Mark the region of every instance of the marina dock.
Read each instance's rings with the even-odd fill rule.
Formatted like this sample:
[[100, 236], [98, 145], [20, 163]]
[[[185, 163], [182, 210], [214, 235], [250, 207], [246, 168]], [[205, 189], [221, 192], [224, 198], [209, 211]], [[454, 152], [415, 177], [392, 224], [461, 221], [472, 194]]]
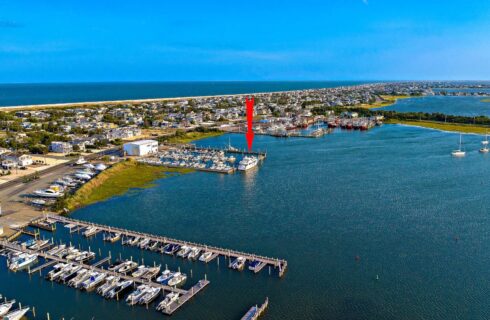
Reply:
[[181, 246], [185, 246], [196, 247], [204, 251], [209, 251], [213, 252], [213, 259], [220, 256], [230, 259], [241, 257], [245, 258], [248, 261], [257, 261], [261, 263], [260, 268], [257, 272], [264, 268], [266, 266], [277, 268], [279, 277], [283, 277], [287, 269], [287, 261], [283, 259], [273, 258], [227, 249], [184, 241], [135, 231], [88, 222], [81, 221], [63, 216], [48, 214], [44, 217], [40, 218], [42, 220], [48, 219], [54, 221], [65, 224], [75, 225], [77, 229], [84, 228], [93, 227], [97, 228], [99, 232], [118, 232], [124, 237], [142, 237], [167, 244], [175, 244]]
[[267, 297], [265, 301], [260, 307], [258, 305], [252, 306], [248, 311], [241, 319], [242, 320], [255, 320], [257, 319], [264, 313], [268, 306], [269, 301]]

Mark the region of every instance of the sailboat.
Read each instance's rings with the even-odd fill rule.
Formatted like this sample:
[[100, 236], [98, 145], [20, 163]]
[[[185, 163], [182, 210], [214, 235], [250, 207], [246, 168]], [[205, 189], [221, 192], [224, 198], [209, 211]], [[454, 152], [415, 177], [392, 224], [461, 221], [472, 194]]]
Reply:
[[488, 145], [489, 143], [488, 138], [488, 134], [485, 135], [485, 141], [484, 139], [481, 143], [483, 147], [478, 151], [481, 153], [488, 153], [489, 151]]
[[231, 145], [231, 140], [229, 137], [228, 147], [228, 151], [237, 151], [239, 150]]
[[460, 133], [460, 136], [459, 149], [455, 150], [452, 151], [452, 156], [457, 157], [464, 157], [466, 153], [466, 152], [462, 150], [462, 136]]

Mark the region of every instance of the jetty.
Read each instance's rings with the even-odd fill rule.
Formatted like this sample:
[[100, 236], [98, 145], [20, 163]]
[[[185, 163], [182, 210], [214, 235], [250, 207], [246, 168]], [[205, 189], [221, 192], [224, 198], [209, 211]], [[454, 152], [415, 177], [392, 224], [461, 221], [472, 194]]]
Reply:
[[100, 232], [114, 232], [121, 233], [122, 237], [133, 237], [146, 238], [152, 241], [168, 244], [172, 244], [182, 246], [196, 247], [203, 251], [212, 252], [213, 254], [213, 259], [220, 256], [230, 259], [234, 259], [239, 257], [243, 257], [248, 261], [258, 261], [260, 266], [257, 270], [256, 273], [267, 266], [277, 269], [279, 277], [283, 277], [287, 269], [287, 261], [283, 259], [269, 257], [222, 248], [180, 240], [170, 238], [163, 236], [149, 234], [100, 224], [78, 220], [64, 216], [49, 214], [48, 214], [38, 219], [55, 221], [67, 225], [75, 226], [79, 230], [85, 228], [95, 227]]
[[247, 312], [241, 319], [242, 320], [255, 320], [257, 319], [264, 313], [268, 306], [269, 301], [267, 297], [265, 301], [260, 307], [258, 305], [252, 306]]

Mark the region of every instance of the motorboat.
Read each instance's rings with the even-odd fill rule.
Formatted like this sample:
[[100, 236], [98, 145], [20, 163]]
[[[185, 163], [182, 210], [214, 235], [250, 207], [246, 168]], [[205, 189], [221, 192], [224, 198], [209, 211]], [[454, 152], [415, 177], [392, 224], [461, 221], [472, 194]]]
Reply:
[[189, 253], [190, 253], [191, 249], [190, 247], [184, 245], [184, 247], [183, 245], [177, 253], [177, 256], [184, 258], [186, 258]]
[[114, 288], [119, 284], [120, 278], [115, 276], [110, 276], [106, 278], [106, 282], [101, 286], [98, 288], [97, 289], [97, 293], [103, 296], [105, 296], [108, 292]]
[[148, 238], [143, 239], [139, 244], [139, 246], [141, 249], [145, 249], [148, 244], [150, 243], [150, 239]]
[[95, 253], [90, 251], [83, 251], [76, 257], [75, 257], [74, 261], [79, 262], [85, 262], [87, 261], [95, 258]]
[[209, 251], [204, 252], [199, 258], [199, 261], [206, 262], [206, 263], [209, 262], [213, 255], [213, 252]]
[[92, 274], [89, 279], [82, 283], [81, 289], [84, 290], [88, 291], [88, 292], [93, 290], [98, 286], [102, 284], [106, 277], [106, 273], [92, 273]]
[[261, 261], [257, 260], [254, 260], [250, 262], [248, 266], [248, 269], [255, 272], [255, 270], [256, 270], [261, 267], [263, 263]]
[[148, 272], [149, 268], [143, 265], [141, 265], [130, 275], [135, 278], [139, 278], [146, 274]]
[[80, 156], [75, 163], [77, 165], [83, 165], [87, 163], [87, 162], [84, 158], [83, 156]]
[[68, 285], [75, 288], [78, 288], [82, 282], [83, 282], [90, 277], [90, 272], [86, 269], [82, 269], [78, 271], [76, 276], [70, 280], [68, 281]]
[[148, 268], [147, 272], [142, 276], [142, 278], [150, 280], [157, 276], [160, 271], [161, 267], [161, 265], [159, 265], [157, 266]]
[[169, 243], [164, 247], [163, 251], [165, 254], [172, 255], [176, 253], [180, 248], [180, 246], [176, 244], [173, 244]]
[[54, 189], [42, 189], [34, 191], [34, 195], [41, 197], [48, 198], [58, 198], [63, 196], [64, 194], [63, 192], [52, 190]]
[[102, 163], [98, 163], [100, 164], [95, 165], [95, 168], [93, 168], [97, 171], [103, 171], [107, 169], [107, 166]]
[[89, 175], [84, 173], [75, 173], [74, 176], [78, 179], [86, 181], [91, 179], [93, 177]]
[[172, 303], [177, 302], [179, 298], [179, 294], [175, 292], [170, 292], [172, 293], [167, 294], [165, 298], [160, 302], [156, 308], [156, 310], [161, 311], [168, 309], [172, 304]]
[[3, 316], [3, 320], [19, 320], [23, 318], [24, 316], [30, 309], [29, 307], [24, 307], [26, 308], [19, 309], [11, 312]]
[[130, 261], [126, 261], [118, 268], [115, 271], [122, 274], [127, 274], [129, 273], [138, 267], [138, 265], [136, 262]]
[[71, 266], [66, 268], [63, 272], [59, 278], [59, 281], [65, 283], [71, 279], [76, 276], [77, 272], [82, 269], [82, 266], [78, 265], [71, 265]]
[[28, 268], [32, 265], [36, 263], [37, 263], [38, 255], [34, 254], [24, 254], [22, 257], [14, 261], [13, 263], [9, 264], [9, 269], [12, 271], [18, 271], [23, 270]]
[[6, 315], [16, 302], [15, 300], [10, 300], [12, 301], [3, 302], [5, 303], [0, 304], [0, 317]]
[[120, 240], [121, 238], [121, 233], [109, 233], [108, 235], [104, 235], [104, 239], [102, 240], [109, 242], [114, 243]]
[[46, 201], [41, 199], [33, 199], [31, 202], [31, 204], [38, 206], [42, 206], [46, 205]]
[[170, 286], [180, 286], [184, 284], [187, 278], [187, 275], [183, 273], [179, 272], [176, 272], [171, 279], [168, 280], [167, 284]]
[[110, 271], [114, 271], [121, 266], [124, 261], [118, 260], [115, 261], [111, 264], [109, 265], [108, 270]]
[[149, 287], [146, 291], [146, 293], [139, 299], [138, 303], [141, 304], [145, 305], [149, 304], [155, 300], [157, 298], [161, 291], [161, 288], [157, 287]]
[[246, 156], [239, 162], [238, 169], [238, 170], [243, 171], [245, 171], [253, 168], [257, 166], [258, 162], [258, 160], [256, 157], [250, 156]]
[[45, 248], [50, 245], [49, 242], [49, 240], [37, 240], [35, 244], [32, 245], [28, 248], [35, 251], [44, 249]]
[[63, 263], [59, 263], [55, 265], [54, 265], [52, 270], [49, 271], [45, 278], [48, 280], [53, 280], [55, 275], [61, 270], [67, 266], [67, 264]]
[[86, 237], [90, 237], [94, 235], [98, 232], [98, 229], [95, 227], [88, 227], [83, 233], [84, 236]]
[[167, 269], [162, 272], [162, 274], [155, 280], [158, 282], [162, 284], [166, 284], [173, 276], [174, 274], [175, 273]]
[[229, 267], [233, 269], [241, 271], [244, 267], [246, 262], [246, 258], [242, 257], [238, 257], [230, 263]]
[[132, 306], [138, 304], [140, 299], [147, 293], [150, 288], [149, 286], [143, 284], [143, 285], [138, 286], [136, 290], [134, 290], [131, 294], [130, 293], [126, 299], [127, 304]]
[[134, 283], [134, 282], [130, 280], [125, 280], [127, 281], [122, 281], [118, 283], [115, 287], [108, 291], [104, 296], [106, 298], [110, 299], [114, 298], [118, 298], [119, 296], [123, 296], [126, 292], [130, 290]]
[[195, 247], [191, 247], [191, 249], [187, 257], [187, 258], [191, 260], [195, 260], [198, 259], [199, 255], [201, 251], [199, 248]]

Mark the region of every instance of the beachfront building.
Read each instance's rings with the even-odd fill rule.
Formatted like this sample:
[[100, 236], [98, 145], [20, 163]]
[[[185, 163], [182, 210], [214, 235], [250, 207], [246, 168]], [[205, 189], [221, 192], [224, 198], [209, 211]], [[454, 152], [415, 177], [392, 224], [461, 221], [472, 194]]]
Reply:
[[26, 167], [33, 164], [33, 161], [31, 156], [27, 154], [17, 153], [7, 153], [9, 154], [4, 154], [1, 156], [2, 160], [2, 165], [5, 169], [9, 169], [17, 167]]
[[151, 154], [154, 154], [158, 152], [158, 142], [154, 140], [138, 140], [140, 141], [135, 141], [126, 143], [123, 145], [123, 149], [125, 154], [131, 156], [143, 156]]
[[70, 153], [73, 151], [73, 146], [67, 142], [53, 141], [50, 146], [50, 150], [55, 153], [61, 153], [65, 154]]

